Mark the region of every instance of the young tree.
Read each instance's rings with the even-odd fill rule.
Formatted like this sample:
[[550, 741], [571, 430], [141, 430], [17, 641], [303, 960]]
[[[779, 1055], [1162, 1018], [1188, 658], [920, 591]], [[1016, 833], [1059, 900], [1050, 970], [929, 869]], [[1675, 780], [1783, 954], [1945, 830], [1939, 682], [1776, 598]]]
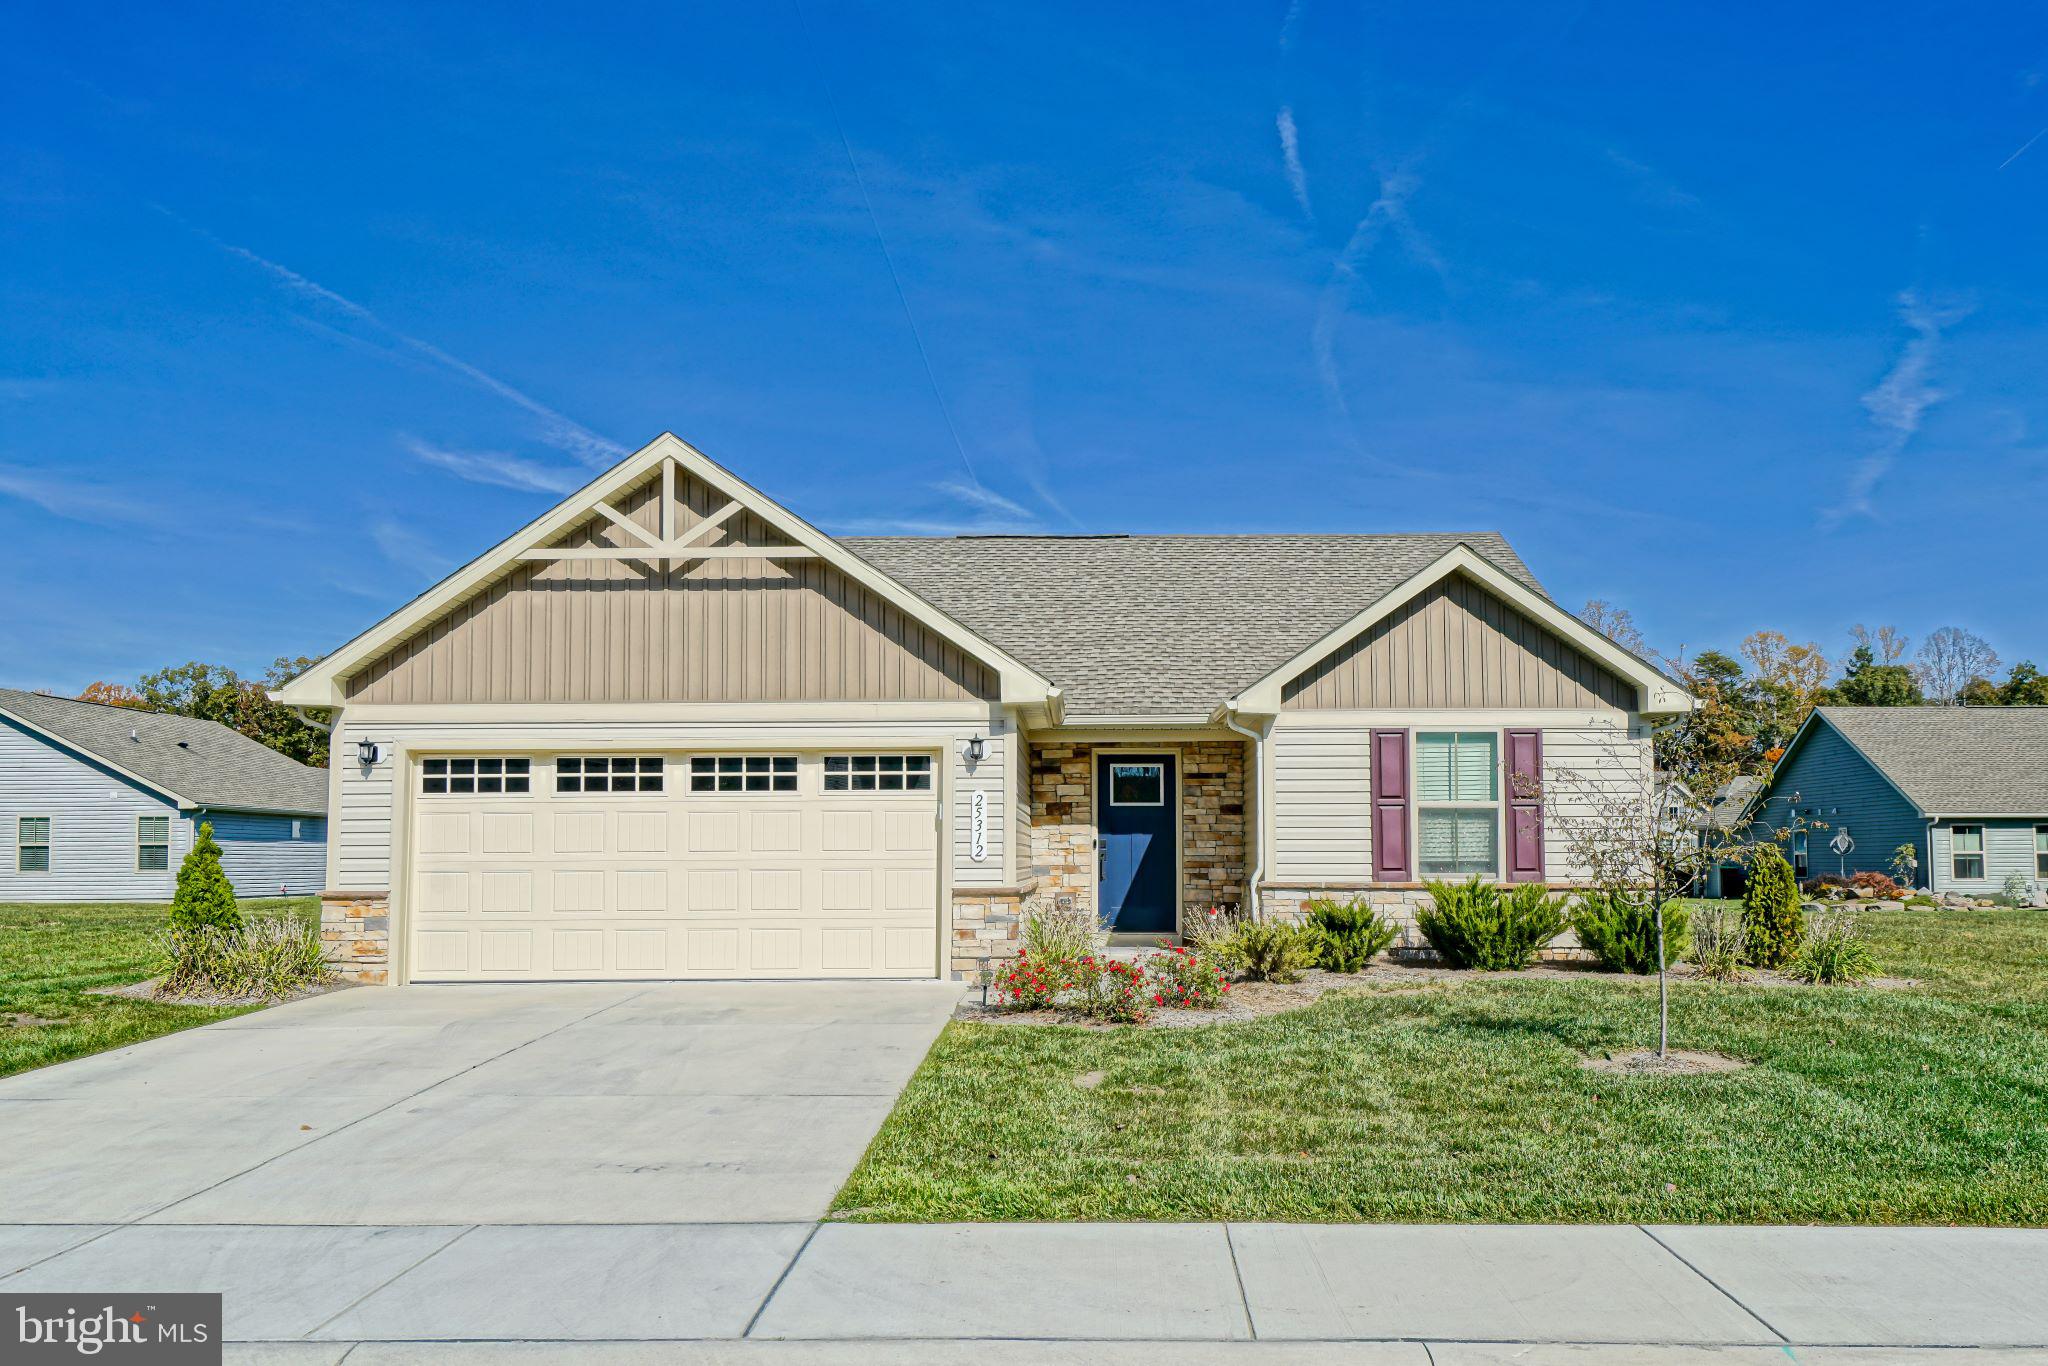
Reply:
[[1632, 615], [1627, 609], [1616, 607], [1603, 600], [1594, 599], [1587, 602], [1578, 615], [1583, 622], [1624, 649], [1641, 656], [1648, 654], [1644, 638], [1633, 622]]
[[1854, 650], [1844, 678], [1828, 691], [1825, 700], [1832, 705], [1869, 706], [1919, 706], [1925, 699], [1911, 669], [1895, 663], [1879, 663], [1870, 646], [1859, 644]]
[[221, 864], [221, 851], [214, 838], [211, 822], [202, 822], [193, 848], [181, 862], [169, 916], [172, 932], [183, 933], [203, 928], [227, 930], [240, 928], [242, 922], [233, 887]]
[[1918, 652], [1915, 671], [1923, 690], [1930, 701], [1945, 705], [1960, 705], [1965, 688], [1975, 679], [1988, 677], [1998, 671], [1999, 661], [1994, 650], [1981, 638], [1961, 628], [1948, 625], [1931, 633]]

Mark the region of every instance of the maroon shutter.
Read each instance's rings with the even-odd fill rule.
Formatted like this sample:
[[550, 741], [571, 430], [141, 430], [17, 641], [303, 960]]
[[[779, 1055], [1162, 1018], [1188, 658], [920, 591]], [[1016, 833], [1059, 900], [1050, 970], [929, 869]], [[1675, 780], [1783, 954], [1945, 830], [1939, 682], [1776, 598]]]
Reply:
[[1405, 882], [1410, 878], [1408, 801], [1409, 785], [1408, 733], [1404, 730], [1375, 730], [1371, 732], [1370, 777], [1373, 804], [1372, 825], [1373, 876], [1376, 882]]
[[1511, 881], [1545, 881], [1541, 780], [1542, 770], [1542, 731], [1531, 729], [1505, 731], [1505, 774], [1508, 821], [1507, 879]]

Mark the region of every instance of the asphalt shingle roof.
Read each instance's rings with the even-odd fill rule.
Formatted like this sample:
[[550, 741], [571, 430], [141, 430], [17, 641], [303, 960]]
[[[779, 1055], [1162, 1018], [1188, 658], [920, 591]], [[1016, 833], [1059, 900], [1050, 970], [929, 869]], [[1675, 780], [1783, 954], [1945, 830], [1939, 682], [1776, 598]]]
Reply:
[[1819, 712], [1928, 814], [2048, 816], [2048, 707], [1917, 707], [1823, 707]]
[[327, 809], [328, 773], [302, 764], [216, 722], [0, 688], [0, 711], [200, 807], [321, 816]]
[[1488, 532], [1360, 535], [1182, 535], [1065, 537], [848, 537], [839, 542], [972, 630], [1022, 660], [1064, 690], [1068, 717], [1207, 714], [1228, 697], [1264, 676], [1461, 543], [1539, 594], [1542, 588], [1500, 534]]

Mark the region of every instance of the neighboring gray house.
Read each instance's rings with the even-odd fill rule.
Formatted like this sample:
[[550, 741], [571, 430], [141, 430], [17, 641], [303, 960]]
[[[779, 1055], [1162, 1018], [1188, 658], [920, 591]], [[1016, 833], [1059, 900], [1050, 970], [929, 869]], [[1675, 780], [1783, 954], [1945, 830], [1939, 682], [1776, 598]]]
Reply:
[[215, 722], [0, 688], [0, 902], [169, 901], [180, 861], [193, 845], [199, 822], [210, 822], [238, 895], [312, 894], [320, 890], [324, 874], [328, 777]]
[[[2034, 883], [2048, 881], [2048, 707], [1821, 707], [1810, 716], [1787, 748], [1754, 815], [1760, 826], [1781, 832], [1801, 823], [1812, 828], [1791, 833], [1786, 850], [1800, 876], [1891, 870], [1900, 845], [1916, 846], [1920, 886], [1984, 896], [1999, 892], [2014, 873]], [[1854, 845], [1847, 854], [1836, 854], [1830, 844], [1845, 829]]]

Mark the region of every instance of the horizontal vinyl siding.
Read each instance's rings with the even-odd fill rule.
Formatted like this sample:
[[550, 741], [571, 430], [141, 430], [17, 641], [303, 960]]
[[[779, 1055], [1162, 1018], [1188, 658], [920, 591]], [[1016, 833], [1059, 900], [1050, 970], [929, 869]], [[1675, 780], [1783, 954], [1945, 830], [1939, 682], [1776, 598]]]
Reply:
[[1609, 707], [1624, 711], [1634, 706], [1635, 687], [1463, 574], [1453, 575], [1429, 589], [1283, 687], [1283, 707], [1290, 709], [1427, 708], [1448, 707], [1545, 708]]
[[1646, 810], [1651, 798], [1652, 742], [1647, 738], [1632, 738], [1622, 726], [1576, 725], [1543, 728], [1544, 818], [1546, 877], [1552, 881], [1579, 881], [1590, 873], [1578, 855], [1584, 832], [1639, 801]]
[[[0, 719], [0, 902], [166, 901], [171, 897], [177, 864], [190, 845], [190, 830], [179, 820], [173, 803], [4, 719]], [[135, 872], [137, 817], [145, 815], [170, 815], [170, 869], [160, 873]], [[17, 820], [22, 815], [51, 817], [51, 872], [17, 873]]]
[[[321, 890], [325, 879], [325, 821], [318, 818], [235, 812], [207, 812], [191, 817], [194, 827], [199, 820], [210, 823], [222, 851], [222, 865], [239, 897], [279, 896], [281, 888], [288, 895], [311, 895]], [[293, 839], [292, 829], [295, 818], [300, 826], [300, 838]]]
[[[948, 641], [819, 559], [698, 560], [672, 568], [665, 580], [652, 565], [607, 561], [535, 562], [515, 569], [347, 680], [348, 701], [381, 703], [634, 702], [973, 700], [994, 696], [994, 674]], [[788, 543], [751, 514], [740, 514], [706, 535], [704, 545]], [[678, 485], [678, 528], [685, 530], [722, 507], [725, 499], [690, 479]], [[614, 505], [633, 523], [656, 530], [660, 487], [656, 479]], [[582, 548], [631, 539], [599, 516], [556, 544]]]
[[[1016, 736], [1007, 726], [1001, 735], [970, 722], [825, 722], [809, 720], [745, 724], [601, 723], [576, 722], [516, 723], [347, 722], [336, 730], [334, 753], [347, 756], [360, 738], [376, 739], [384, 749], [379, 763], [368, 770], [348, 757], [339, 763], [341, 787], [332, 864], [335, 890], [387, 890], [391, 888], [396, 745], [418, 753], [433, 752], [436, 745], [502, 745], [502, 753], [575, 753], [580, 745], [625, 743], [652, 753], [689, 753], [694, 747], [730, 750], [739, 745], [765, 752], [837, 748], [834, 734], [847, 736], [849, 752], [879, 752], [892, 743], [908, 750], [940, 751], [953, 788], [947, 840], [955, 888], [1005, 885], [1005, 843], [1015, 817], [1009, 772]], [[986, 858], [978, 864], [971, 859], [971, 791], [986, 790]], [[986, 755], [970, 770], [960, 752], [965, 739], [983, 733]]]
[[[1792, 827], [1795, 809], [1807, 827], [1809, 876], [1877, 871], [1889, 875], [1897, 846], [1910, 843], [1925, 857], [1926, 823], [1915, 807], [1888, 782], [1881, 772], [1823, 718], [1815, 720], [1805, 740], [1772, 777], [1768, 796], [1758, 818], [1761, 828], [1779, 833]], [[1846, 827], [1856, 847], [1845, 856], [1837, 856], [1827, 845]]]
[[[2002, 892], [2006, 877], [2016, 873], [2032, 882], [2042, 881], [2036, 871], [2033, 843], [2036, 822], [2032, 820], [1988, 820], [1979, 822], [1940, 822], [1935, 829], [1935, 891], [1952, 890], [1980, 895]], [[1985, 830], [1985, 878], [1960, 881], [1953, 876], [1951, 824], [1980, 824]], [[2048, 824], [2048, 816], [2038, 823]]]

